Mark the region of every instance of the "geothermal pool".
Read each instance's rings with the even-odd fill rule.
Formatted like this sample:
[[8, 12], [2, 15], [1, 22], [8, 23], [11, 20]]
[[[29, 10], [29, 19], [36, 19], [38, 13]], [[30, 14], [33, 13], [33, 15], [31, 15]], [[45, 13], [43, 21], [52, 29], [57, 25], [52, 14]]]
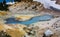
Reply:
[[51, 15], [44, 15], [40, 16], [37, 16], [33, 17], [29, 20], [25, 21], [19, 21], [14, 19], [16, 18], [8, 18], [4, 20], [6, 20], [6, 24], [19, 24], [30, 25], [30, 24], [42, 21], [47, 21], [53, 18], [53, 16]]

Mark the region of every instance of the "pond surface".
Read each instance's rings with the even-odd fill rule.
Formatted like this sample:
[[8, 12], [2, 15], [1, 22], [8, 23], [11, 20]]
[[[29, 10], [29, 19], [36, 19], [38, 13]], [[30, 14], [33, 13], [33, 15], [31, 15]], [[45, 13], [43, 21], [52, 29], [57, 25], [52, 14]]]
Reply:
[[16, 18], [10, 18], [4, 19], [7, 21], [6, 24], [14, 24], [21, 23], [19, 24], [29, 25], [33, 23], [35, 23], [41, 21], [46, 21], [52, 19], [54, 17], [51, 15], [45, 15], [41, 16], [38, 16], [34, 17], [27, 21], [19, 21], [14, 19]]

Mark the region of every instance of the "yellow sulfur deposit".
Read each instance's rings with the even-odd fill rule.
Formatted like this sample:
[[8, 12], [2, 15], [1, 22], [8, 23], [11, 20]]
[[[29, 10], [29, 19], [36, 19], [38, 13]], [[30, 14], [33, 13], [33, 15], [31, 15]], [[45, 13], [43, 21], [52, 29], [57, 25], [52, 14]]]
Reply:
[[0, 30], [3, 30], [4, 28], [4, 26], [0, 24]]
[[25, 35], [25, 31], [23, 30], [20, 31], [19, 29], [12, 29], [14, 30], [10, 29], [8, 29], [6, 30], [7, 34], [8, 34], [13, 37], [23, 37]]
[[23, 21], [25, 21], [30, 19], [34, 16], [26, 16], [22, 15], [24, 16], [16, 16], [16, 20]]
[[0, 16], [3, 16], [8, 14], [8, 12], [2, 11], [1, 13], [0, 11]]
[[15, 24], [16, 28], [14, 27], [3, 24], [1, 24], [0, 27], [0, 31], [3, 31], [7, 33], [7, 35], [10, 35], [12, 37], [21, 37], [25, 36], [26, 32], [22, 29], [24, 28], [19, 26], [19, 28], [17, 24], [16, 26]]

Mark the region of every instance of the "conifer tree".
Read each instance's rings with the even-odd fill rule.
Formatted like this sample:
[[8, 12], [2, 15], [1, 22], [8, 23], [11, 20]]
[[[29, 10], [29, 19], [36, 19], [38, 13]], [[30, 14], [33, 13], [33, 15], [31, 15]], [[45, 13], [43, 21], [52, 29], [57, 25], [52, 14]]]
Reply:
[[6, 5], [6, 0], [4, 0], [3, 3], [3, 10], [8, 10], [7, 6], [8, 8], [8, 5]]

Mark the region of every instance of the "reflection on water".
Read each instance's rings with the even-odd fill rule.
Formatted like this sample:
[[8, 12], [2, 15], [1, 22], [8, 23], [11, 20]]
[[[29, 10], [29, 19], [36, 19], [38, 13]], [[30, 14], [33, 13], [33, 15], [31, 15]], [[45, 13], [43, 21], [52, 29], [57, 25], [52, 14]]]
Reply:
[[18, 23], [28, 25], [34, 23], [41, 21], [46, 21], [52, 19], [54, 17], [51, 15], [44, 15], [42, 16], [38, 16], [34, 17], [27, 21], [18, 21], [14, 19], [16, 18], [9, 18], [5, 20], [7, 21], [6, 24], [17, 24]]

